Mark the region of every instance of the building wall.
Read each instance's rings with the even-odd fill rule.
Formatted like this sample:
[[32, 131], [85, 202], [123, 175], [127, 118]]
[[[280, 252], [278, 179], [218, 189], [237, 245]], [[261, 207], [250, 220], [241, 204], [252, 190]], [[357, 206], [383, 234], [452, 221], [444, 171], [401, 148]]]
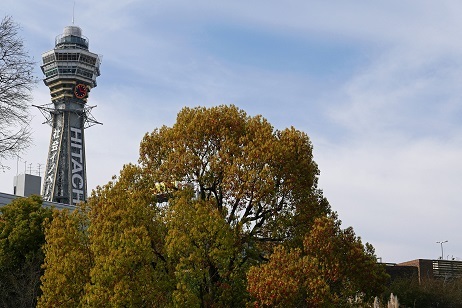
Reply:
[[14, 177], [14, 194], [18, 196], [29, 197], [27, 196], [36, 195], [40, 195], [41, 183], [41, 178], [42, 177], [29, 174], [21, 174]]
[[414, 266], [397, 265], [393, 264], [394, 265], [388, 265], [385, 267], [387, 274], [389, 274], [391, 278], [391, 282], [392, 281], [399, 278], [413, 278], [413, 277], [417, 278], [418, 276], [418, 268]]
[[436, 278], [449, 279], [453, 278], [462, 277], [462, 262], [453, 260], [439, 260], [418, 259], [414, 260], [401, 263], [396, 266], [411, 266], [417, 268], [419, 280], [420, 282], [425, 279], [431, 279]]
[[424, 259], [417, 259], [415, 260], [409, 261], [402, 263], [401, 263], [397, 265], [404, 266], [412, 266], [417, 267], [419, 280], [420, 282], [424, 279], [433, 279], [433, 265], [432, 260]]

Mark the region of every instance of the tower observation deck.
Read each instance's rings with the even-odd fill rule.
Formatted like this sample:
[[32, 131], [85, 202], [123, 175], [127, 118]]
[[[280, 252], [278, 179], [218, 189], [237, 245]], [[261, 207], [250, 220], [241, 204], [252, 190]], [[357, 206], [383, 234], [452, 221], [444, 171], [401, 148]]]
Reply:
[[45, 76], [44, 83], [50, 88], [51, 104], [37, 106], [45, 117], [52, 130], [42, 192], [44, 200], [74, 205], [87, 199], [86, 162], [84, 136], [84, 129], [98, 123], [91, 114], [91, 109], [96, 106], [87, 106], [87, 101], [90, 91], [97, 86], [96, 77], [100, 75], [100, 69], [101, 57], [89, 51], [89, 40], [82, 35], [82, 30], [76, 26], [68, 26], [64, 28], [63, 34], [57, 36], [55, 40], [55, 48], [43, 54], [41, 68]]

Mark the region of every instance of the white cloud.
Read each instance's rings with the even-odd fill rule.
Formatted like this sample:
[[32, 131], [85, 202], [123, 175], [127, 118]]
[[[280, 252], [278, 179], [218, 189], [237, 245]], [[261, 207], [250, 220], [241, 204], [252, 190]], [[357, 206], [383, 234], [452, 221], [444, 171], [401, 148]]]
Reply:
[[[431, 254], [437, 250], [433, 243], [443, 237], [451, 237], [451, 243], [447, 249], [455, 256], [462, 258], [462, 251], [459, 244], [462, 239], [457, 229], [462, 211], [459, 205], [459, 187], [462, 187], [462, 164], [460, 160], [462, 153], [462, 140], [443, 141], [431, 139], [414, 141], [410, 140], [377, 139], [367, 141], [363, 140], [340, 145], [323, 144], [315, 149], [315, 157], [321, 168], [320, 184], [334, 209], [338, 211], [345, 225], [352, 225], [365, 240], [374, 243], [378, 254], [383, 257], [384, 261], [395, 262], [413, 258], [436, 257]], [[385, 249], [391, 243], [400, 244], [408, 248], [398, 251]]]

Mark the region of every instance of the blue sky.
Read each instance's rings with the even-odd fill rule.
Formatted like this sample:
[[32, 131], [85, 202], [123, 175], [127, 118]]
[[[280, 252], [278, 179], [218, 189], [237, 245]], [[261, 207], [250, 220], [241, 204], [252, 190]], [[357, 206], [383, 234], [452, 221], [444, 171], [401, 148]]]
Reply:
[[[315, 158], [321, 171], [319, 185], [346, 226], [353, 226], [357, 234], [374, 245], [378, 256], [387, 262], [397, 262], [420, 258], [436, 258], [442, 254], [438, 242], [447, 240], [444, 255], [462, 259], [462, 234], [458, 229], [462, 212], [460, 193], [462, 189], [462, 44], [460, 38], [462, 4], [457, 1], [388, 1], [380, 3], [369, 1], [211, 1], [81, 0], [75, 2], [75, 22], [90, 40], [90, 51], [104, 55], [98, 85], [90, 94], [89, 104], [98, 106], [92, 114], [105, 125], [90, 128], [86, 132], [87, 167], [89, 188], [104, 184], [127, 163], [137, 161], [139, 142], [145, 133], [163, 125], [172, 125], [179, 110], [184, 106], [213, 106], [221, 104], [234, 104], [252, 115], [262, 114], [278, 129], [293, 126], [308, 133], [313, 142]], [[31, 55], [40, 62], [42, 53], [53, 48], [55, 38], [72, 20], [73, 1], [2, 0], [0, 15], [11, 15], [22, 27], [21, 34]], [[51, 129], [45, 125], [39, 112], [33, 109], [34, 144], [19, 163], [19, 173], [24, 172], [24, 160], [36, 172], [38, 163], [45, 164]], [[12, 177], [17, 173], [16, 161], [5, 161], [11, 168], [0, 175], [0, 191], [12, 192]], [[34, 104], [41, 105], [50, 102], [48, 89], [40, 82], [34, 91]], [[43, 77], [37, 64], [37, 76]]]

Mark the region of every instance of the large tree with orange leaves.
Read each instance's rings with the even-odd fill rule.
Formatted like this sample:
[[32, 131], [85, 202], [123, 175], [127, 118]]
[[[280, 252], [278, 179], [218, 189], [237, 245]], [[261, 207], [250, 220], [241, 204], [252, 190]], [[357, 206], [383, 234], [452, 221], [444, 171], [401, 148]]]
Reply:
[[[314, 231], [318, 239], [329, 234], [317, 230], [316, 219], [334, 215], [328, 203], [317, 186], [318, 168], [313, 159], [311, 142], [306, 134], [293, 128], [276, 130], [261, 116], [252, 117], [234, 106], [219, 106], [211, 108], [184, 108], [179, 112], [176, 123], [170, 127], [162, 127], [145, 136], [141, 142], [139, 165], [126, 165], [118, 178], [94, 192], [88, 203], [88, 234], [91, 266], [85, 274], [87, 279], [79, 298], [82, 306], [120, 305], [124, 306], [229, 307], [242, 307], [268, 294], [256, 294], [248, 283], [246, 274], [252, 266], [261, 266], [262, 272], [271, 267], [277, 257], [293, 260], [287, 271], [297, 284], [305, 275], [300, 266], [307, 249], [316, 250], [314, 244], [306, 245], [307, 239]], [[314, 273], [337, 272], [336, 263], [323, 262], [321, 257], [309, 260], [320, 260], [325, 268], [318, 269], [310, 263]], [[319, 291], [317, 297], [330, 296], [330, 290], [336, 292], [337, 284], [328, 284], [329, 288]], [[361, 260], [367, 253], [361, 246], [348, 261]], [[255, 285], [268, 278], [249, 274], [249, 281]], [[287, 287], [285, 296], [303, 296]], [[298, 256], [285, 255], [281, 245]], [[320, 254], [331, 253], [320, 249]]]

